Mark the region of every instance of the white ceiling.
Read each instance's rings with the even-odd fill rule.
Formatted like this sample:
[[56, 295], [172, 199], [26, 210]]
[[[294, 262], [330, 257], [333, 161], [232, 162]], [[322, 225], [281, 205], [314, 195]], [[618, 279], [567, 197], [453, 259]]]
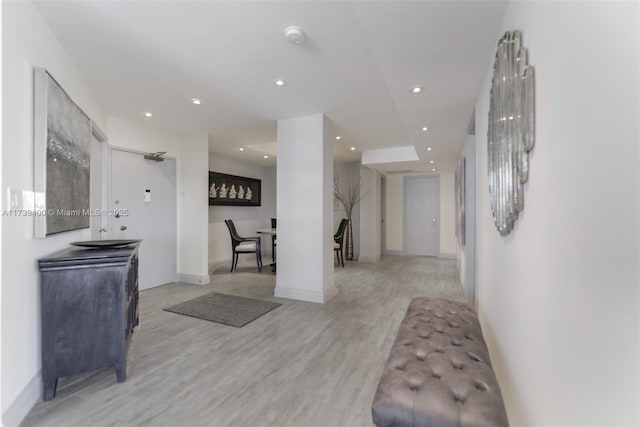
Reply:
[[[276, 120], [324, 112], [335, 124], [335, 134], [343, 136], [333, 149], [338, 160], [359, 160], [362, 150], [414, 145], [421, 161], [411, 163], [411, 169], [449, 171], [455, 168], [484, 74], [492, 61], [505, 2], [464, 1], [250, 1], [115, 1], [69, 2], [43, 1], [38, 8], [89, 83], [108, 114], [170, 131], [185, 132], [208, 132], [210, 151], [261, 164], [275, 164]], [[300, 25], [307, 35], [303, 45], [289, 44], [282, 34], [288, 25]], [[418, 84], [425, 89], [420, 95], [409, 94], [409, 88]], [[275, 78], [283, 78], [288, 84], [280, 89], [272, 83]], [[202, 98], [203, 106], [191, 105], [190, 98]], [[146, 110], [154, 113], [152, 118], [143, 117]], [[428, 126], [430, 131], [422, 132], [421, 126]], [[397, 169], [408, 169], [400, 163]]]

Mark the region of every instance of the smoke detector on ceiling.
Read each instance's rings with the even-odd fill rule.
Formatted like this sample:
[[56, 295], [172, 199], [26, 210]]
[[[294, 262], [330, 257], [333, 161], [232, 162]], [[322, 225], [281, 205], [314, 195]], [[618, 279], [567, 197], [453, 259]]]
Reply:
[[301, 44], [304, 40], [305, 36], [302, 28], [298, 26], [290, 26], [284, 29], [284, 33], [285, 37], [290, 43], [297, 44]]

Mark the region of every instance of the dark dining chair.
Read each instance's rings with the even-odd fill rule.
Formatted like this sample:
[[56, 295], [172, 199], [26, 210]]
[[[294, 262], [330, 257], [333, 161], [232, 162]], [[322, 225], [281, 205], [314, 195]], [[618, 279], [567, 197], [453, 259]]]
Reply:
[[234, 268], [237, 270], [237, 266], [239, 254], [246, 254], [255, 253], [257, 263], [259, 271], [261, 272], [262, 265], [260, 241], [260, 237], [241, 237], [237, 232], [234, 224], [232, 220], [229, 219], [224, 221], [228, 228], [231, 238], [232, 250], [232, 261], [231, 272], [233, 272]]
[[346, 218], [343, 218], [340, 223], [337, 231], [334, 237], [334, 250], [336, 253], [336, 255], [339, 265], [340, 263], [344, 269], [344, 239], [346, 227], [348, 222]]
[[[276, 235], [272, 235], [271, 237], [272, 241], [272, 260], [275, 264], [276, 260]], [[276, 229], [276, 222], [277, 224], [276, 218], [271, 218], [271, 227], [272, 229]]]

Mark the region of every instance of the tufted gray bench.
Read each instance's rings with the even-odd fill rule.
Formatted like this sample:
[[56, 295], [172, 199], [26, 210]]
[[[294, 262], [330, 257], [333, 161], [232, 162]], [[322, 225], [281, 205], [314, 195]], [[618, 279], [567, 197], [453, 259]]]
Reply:
[[500, 390], [489, 360], [489, 355], [475, 311], [467, 303], [431, 298], [417, 298], [412, 300], [386, 363], [372, 406], [373, 421], [379, 427], [421, 426], [425, 427], [434, 426], [442, 427], [457, 426], [499, 427], [509, 425]]

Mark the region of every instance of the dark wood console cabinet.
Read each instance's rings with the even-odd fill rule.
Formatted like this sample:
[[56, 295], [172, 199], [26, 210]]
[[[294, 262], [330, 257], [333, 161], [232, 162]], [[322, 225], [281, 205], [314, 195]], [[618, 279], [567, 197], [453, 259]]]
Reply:
[[104, 368], [115, 365], [118, 383], [126, 380], [126, 361], [127, 339], [138, 324], [138, 242], [125, 248], [82, 249], [75, 247], [63, 250], [38, 260], [41, 275], [42, 303], [42, 362], [43, 400], [51, 400], [55, 395], [58, 378]]

